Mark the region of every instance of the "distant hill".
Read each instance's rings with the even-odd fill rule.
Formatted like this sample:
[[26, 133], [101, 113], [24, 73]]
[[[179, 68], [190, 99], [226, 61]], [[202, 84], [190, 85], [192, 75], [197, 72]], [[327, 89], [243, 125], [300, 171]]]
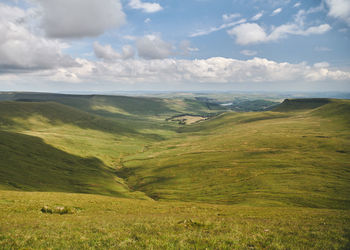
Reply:
[[117, 96], [95, 95], [74, 95], [58, 94], [36, 93], [27, 93], [15, 92], [13, 93], [0, 93], [0, 100], [13, 101], [38, 102], [56, 102], [88, 112], [108, 117], [123, 118], [137, 117], [154, 116], [164, 117], [182, 113], [208, 113], [225, 110], [226, 109], [217, 104], [207, 102], [194, 99], [178, 98], [165, 99], [152, 97], [139, 97]]
[[270, 110], [274, 108], [281, 103], [273, 101], [259, 99], [257, 100], [244, 100], [238, 99], [232, 102], [233, 103], [225, 104], [224, 106], [235, 111], [241, 112], [256, 111], [265, 111]]
[[279, 105], [275, 108], [274, 107], [273, 111], [284, 112], [292, 111], [313, 109], [322, 106], [331, 102], [332, 102], [332, 99], [322, 98], [306, 98], [302, 99], [286, 99]]

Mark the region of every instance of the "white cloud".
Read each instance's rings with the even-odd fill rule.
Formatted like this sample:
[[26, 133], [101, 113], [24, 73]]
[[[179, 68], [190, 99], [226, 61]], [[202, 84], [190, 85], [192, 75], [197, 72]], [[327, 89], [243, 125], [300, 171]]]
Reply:
[[129, 59], [134, 57], [135, 56], [135, 52], [134, 48], [130, 45], [124, 45], [122, 48], [122, 58], [125, 59]]
[[149, 22], [150, 24], [151, 20], [150, 18], [146, 18], [144, 21], [144, 23], [148, 24]]
[[256, 21], [260, 19], [263, 15], [263, 11], [258, 13], [250, 19], [253, 21]]
[[248, 56], [253, 56], [257, 54], [257, 51], [247, 50], [243, 50], [239, 52], [242, 54]]
[[315, 13], [319, 12], [324, 11], [325, 7], [324, 6], [323, 0], [320, 4], [321, 5], [315, 6], [317, 7], [312, 7], [305, 12], [308, 14]]
[[296, 15], [294, 17], [294, 21], [298, 26], [303, 27], [305, 23], [304, 24], [307, 15], [323, 11], [324, 10], [324, 6], [322, 2], [319, 6], [314, 7], [310, 8], [307, 10], [302, 9], [298, 11]]
[[265, 30], [256, 23], [244, 23], [228, 31], [228, 34], [236, 37], [236, 43], [243, 45], [253, 44], [274, 41], [287, 37], [289, 35], [301, 35], [306, 36], [314, 34], [322, 34], [330, 30], [332, 28], [327, 24], [322, 24], [318, 26], [312, 26], [304, 30], [300, 25], [295, 23], [287, 24], [282, 25], [274, 28], [268, 35]]
[[274, 16], [282, 12], [282, 8], [278, 8], [274, 10], [271, 14], [271, 16]]
[[217, 27], [212, 27], [208, 29], [204, 30], [200, 30], [195, 32], [191, 34], [190, 33], [190, 37], [196, 37], [210, 34], [214, 32], [229, 28], [245, 22], [246, 22], [246, 18], [245, 20], [244, 18], [237, 21], [223, 24], [221, 26]]
[[236, 37], [236, 43], [243, 45], [258, 43], [267, 41], [267, 36], [263, 28], [261, 28], [258, 24], [254, 23], [244, 23], [228, 31], [228, 34]]
[[306, 73], [305, 78], [306, 80], [311, 81], [315, 81], [334, 80], [349, 80], [350, 74], [349, 72], [347, 72], [339, 70], [333, 70], [333, 71], [328, 68], [330, 66], [329, 63], [325, 62], [321, 62], [319, 63], [315, 63], [312, 67], [308, 67], [310, 70]]
[[166, 58], [172, 55], [173, 53], [173, 48], [172, 44], [169, 43], [162, 40], [160, 36], [156, 35], [146, 35], [146, 36], [139, 38], [136, 40], [136, 44], [139, 56], [145, 59], [161, 59]]
[[35, 0], [40, 3], [43, 13], [42, 25], [46, 33], [49, 37], [60, 38], [71, 38], [90, 37], [97, 36], [103, 33], [108, 29], [121, 26], [125, 21], [125, 15], [122, 9], [121, 3], [117, 0], [40, 0]]
[[162, 6], [157, 3], [142, 2], [141, 0], [130, 0], [129, 5], [131, 8], [136, 9], [140, 9], [144, 12], [148, 13], [152, 13], [160, 11], [163, 9]]
[[232, 20], [233, 19], [239, 18], [241, 15], [238, 13], [235, 13], [231, 14], [223, 14], [222, 17], [223, 21], [227, 22]]
[[299, 2], [295, 3], [293, 7], [296, 8], [300, 7], [302, 5], [300, 4], [302, 3]]
[[[79, 60], [82, 68], [70, 68], [55, 75], [55, 79], [61, 79], [66, 76], [70, 81], [91, 82], [130, 83], [128, 84], [141, 83], [210, 83], [214, 84], [219, 83], [248, 83], [255, 82], [259, 83], [274, 82], [278, 84], [281, 82], [301, 82], [338, 80], [343, 81], [350, 81], [350, 72], [329, 69], [329, 64], [324, 62], [310, 66], [304, 63], [298, 64], [294, 64], [283, 62], [281, 63], [262, 58], [256, 58], [249, 60], [238, 60], [229, 58], [215, 57], [201, 60], [187, 60], [165, 59], [147, 60], [139, 59], [93, 62], [85, 60]], [[50, 72], [45, 72], [48, 78], [53, 80]]]
[[344, 21], [350, 26], [350, 1], [348, 0], [325, 0], [325, 1], [329, 8], [329, 12], [328, 15], [332, 17], [337, 18]]
[[94, 52], [97, 58], [103, 59], [107, 61], [110, 61], [122, 59], [129, 59], [134, 57], [134, 50], [132, 46], [128, 45], [123, 46], [121, 54], [115, 51], [111, 46], [112, 45], [106, 45], [104, 46], [98, 43], [99, 42], [94, 42]]
[[4, 5], [0, 3], [0, 71], [4, 72], [15, 71], [27, 71], [51, 68], [66, 67], [77, 66], [79, 65], [71, 56], [63, 54], [61, 50], [68, 46], [67, 44], [54, 40], [47, 39], [39, 36], [31, 32], [29, 24], [25, 21], [32, 10], [25, 11], [18, 8]]
[[[331, 29], [331, 26], [327, 24], [322, 24], [318, 26], [314, 26], [310, 27], [304, 31], [300, 31], [300, 34], [303, 35], [308, 36], [306, 35], [317, 34], [323, 34]], [[296, 34], [298, 34], [297, 32]]]

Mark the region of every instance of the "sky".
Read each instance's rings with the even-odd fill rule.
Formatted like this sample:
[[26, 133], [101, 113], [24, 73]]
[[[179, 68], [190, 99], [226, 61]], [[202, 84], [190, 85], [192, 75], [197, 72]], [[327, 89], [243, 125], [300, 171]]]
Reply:
[[0, 91], [39, 91], [43, 92], [84, 91], [100, 92], [113, 91], [142, 91], [146, 90], [175, 91], [202, 91], [206, 90], [225, 91], [229, 90], [246, 91], [333, 91], [350, 92], [350, 0], [314, 0], [310, 1], [290, 0], [108, 0], [0, 0]]

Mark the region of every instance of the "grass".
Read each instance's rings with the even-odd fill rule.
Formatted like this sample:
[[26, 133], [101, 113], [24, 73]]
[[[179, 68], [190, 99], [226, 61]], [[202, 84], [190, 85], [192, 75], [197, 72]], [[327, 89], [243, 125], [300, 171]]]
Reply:
[[[350, 170], [350, 101], [329, 99], [299, 100], [288, 100], [272, 111], [243, 113], [229, 112], [217, 115], [221, 110], [216, 105], [193, 99], [177, 99], [139, 98], [95, 96], [64, 96], [47, 94], [26, 94], [20, 93], [5, 97], [11, 101], [0, 102], [0, 248], [9, 249], [71, 248], [172, 249], [184, 248], [201, 249], [252, 249], [256, 248], [287, 249], [346, 249], [350, 247]], [[189, 125], [182, 125], [165, 119], [182, 115], [211, 117], [207, 120]], [[41, 213], [45, 206], [53, 211], [67, 211], [67, 213]]]
[[101, 161], [96, 158], [85, 158], [76, 156], [55, 148], [45, 143], [40, 138], [16, 133], [0, 131], [0, 166], [0, 189], [35, 191], [53, 191], [83, 193], [91, 193], [124, 197], [148, 198], [140, 192], [131, 192], [123, 180], [117, 177], [114, 172]]
[[[349, 113], [344, 113], [350, 106], [348, 101], [334, 101], [330, 104], [312, 110], [289, 112], [236, 113], [228, 113], [211, 120], [182, 128], [180, 135], [169, 140], [156, 143], [145, 152], [135, 155], [128, 156], [123, 159], [124, 168], [120, 169], [119, 175], [126, 179], [129, 185], [136, 189], [144, 192], [154, 199], [167, 200], [196, 201], [227, 204], [244, 204], [250, 206], [291, 206], [350, 209], [350, 173], [348, 168], [350, 164], [349, 147], [350, 149]], [[344, 108], [335, 113], [339, 105]]]
[[[79, 248], [108, 249], [114, 248], [123, 249], [262, 249], [345, 249], [349, 247], [350, 221], [350, 211], [339, 210], [300, 208], [293, 207], [281, 208], [248, 207], [239, 205], [227, 206], [185, 202], [163, 202], [145, 201], [81, 194], [51, 193], [31, 193], [0, 191], [0, 245], [4, 249], [39, 249], [43, 248], [60, 249], [75, 249]], [[42, 213], [41, 210], [45, 205], [53, 207], [58, 206], [68, 207], [74, 212], [62, 215], [58, 214]]]
[[130, 126], [126, 127], [114, 120], [108, 119], [87, 113], [61, 104], [49, 102], [1, 102], [0, 107], [0, 154], [1, 158], [0, 165], [0, 186], [4, 189], [74, 192], [92, 193], [128, 197], [148, 198], [140, 192], [134, 192], [114, 173], [119, 166], [121, 156], [141, 151], [145, 145], [155, 140], [159, 140], [161, 136], [153, 134], [138, 132]]
[[138, 118], [142, 120], [145, 118], [162, 118], [177, 114], [185, 113], [198, 114], [199, 112], [204, 114], [213, 112], [224, 111], [224, 108], [217, 104], [189, 98], [172, 98], [166, 99], [151, 97], [137, 97], [117, 96], [95, 95], [69, 95], [40, 93], [15, 93], [1, 94], [0, 92], [0, 100], [11, 100], [31, 102], [54, 102], [58, 103], [91, 113], [97, 114], [101, 116], [116, 118]]

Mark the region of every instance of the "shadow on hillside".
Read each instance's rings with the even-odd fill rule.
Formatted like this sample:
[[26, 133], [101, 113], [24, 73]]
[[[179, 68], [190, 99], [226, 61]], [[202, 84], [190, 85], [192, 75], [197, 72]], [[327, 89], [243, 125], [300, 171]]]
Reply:
[[0, 126], [11, 127], [17, 126], [26, 129], [30, 129], [26, 123], [20, 124], [16, 122], [12, 119], [19, 118], [26, 120], [34, 116], [44, 117], [45, 121], [54, 126], [56, 125], [67, 124], [73, 125], [85, 129], [90, 129], [121, 135], [146, 138], [153, 140], [160, 140], [164, 139], [160, 135], [141, 133], [134, 128], [132, 123], [130, 124], [123, 123], [79, 110], [59, 103], [51, 102], [25, 102], [19, 101], [15, 102], [9, 101], [4, 102], [0, 102]]
[[37, 191], [71, 192], [78, 193], [86, 193], [110, 195], [123, 197], [122, 187], [113, 179], [117, 176], [102, 162], [96, 158], [84, 158], [69, 154], [43, 142], [44, 141], [36, 137], [10, 132], [0, 131], [0, 186], [5, 189], [14, 190]]

